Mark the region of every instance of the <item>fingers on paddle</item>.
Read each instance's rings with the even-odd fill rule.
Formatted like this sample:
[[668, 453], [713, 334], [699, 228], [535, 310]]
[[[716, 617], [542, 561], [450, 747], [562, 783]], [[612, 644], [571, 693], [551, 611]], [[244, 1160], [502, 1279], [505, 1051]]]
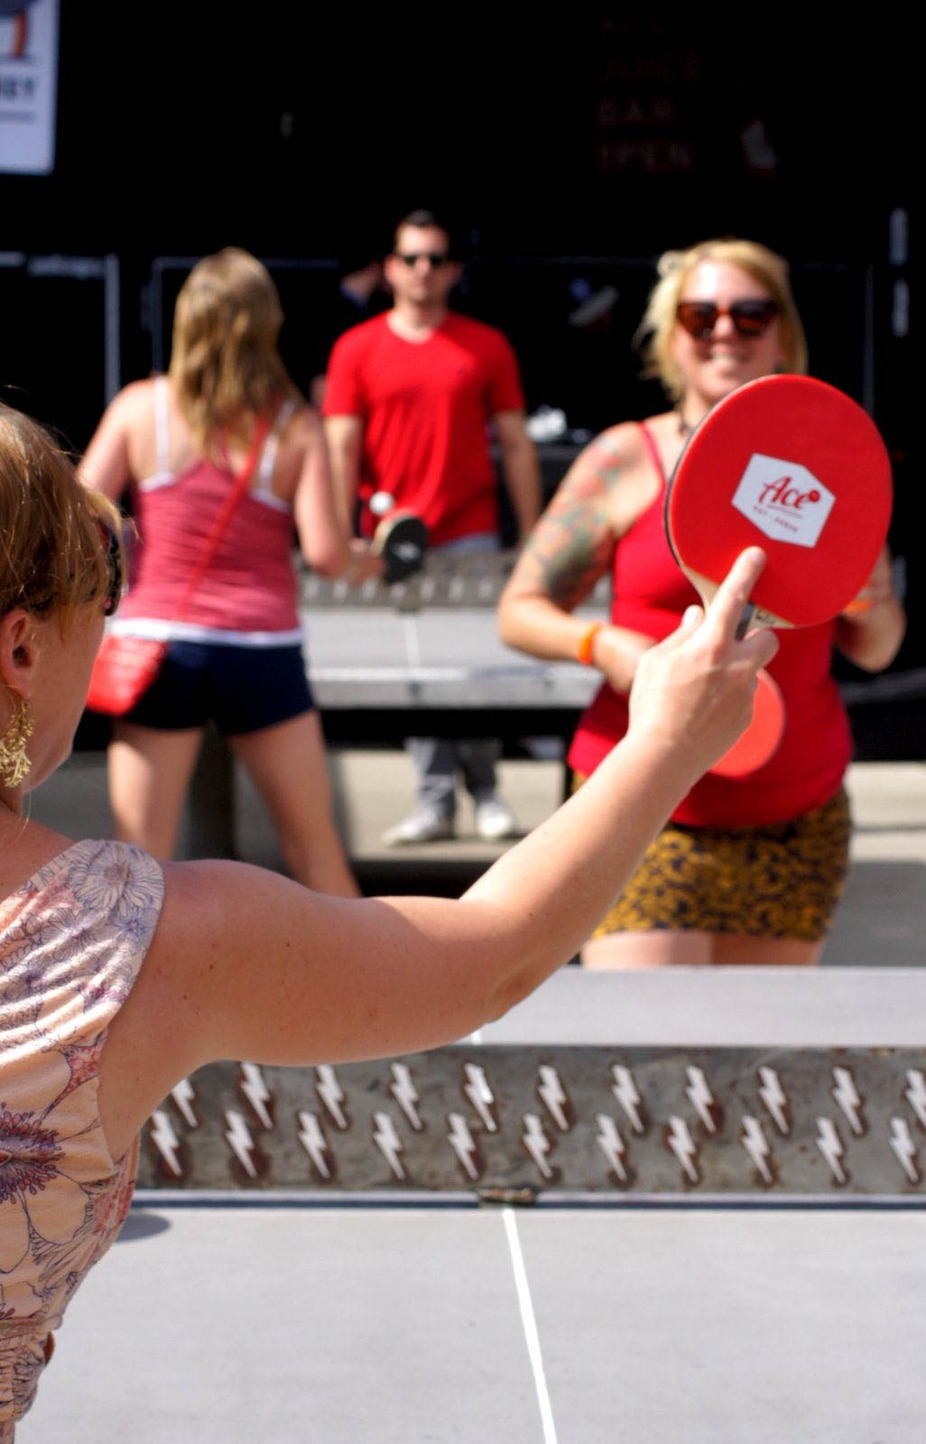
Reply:
[[[744, 636], [743, 620], [748, 608], [750, 595], [767, 559], [764, 552], [760, 547], [749, 547], [739, 554], [708, 607], [706, 616], [718, 625], [723, 636], [729, 641], [740, 640]], [[779, 647], [777, 640], [771, 629], [760, 628], [747, 632], [744, 639], [752, 645], [761, 664], [771, 659]]]
[[724, 629], [728, 629], [731, 636], [735, 635], [751, 592], [765, 564], [765, 554], [760, 547], [748, 547], [738, 555], [709, 605], [707, 611], [708, 616], [716, 617]]

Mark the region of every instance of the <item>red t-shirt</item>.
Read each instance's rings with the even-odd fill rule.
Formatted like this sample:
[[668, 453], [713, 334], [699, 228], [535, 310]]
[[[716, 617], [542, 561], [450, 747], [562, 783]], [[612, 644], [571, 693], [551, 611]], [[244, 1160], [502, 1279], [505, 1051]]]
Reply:
[[517, 359], [504, 334], [479, 321], [451, 312], [426, 341], [409, 342], [393, 332], [386, 313], [352, 328], [336, 341], [328, 361], [323, 414], [359, 416], [364, 424], [360, 471], [361, 531], [369, 537], [378, 519], [369, 513], [368, 500], [378, 490], [393, 495], [396, 508], [410, 508], [426, 522], [432, 546], [465, 536], [499, 530], [497, 476], [489, 447], [488, 423], [498, 413], [525, 409]]
[[[848, 718], [831, 666], [835, 622], [811, 627], [778, 630], [780, 649], [767, 668], [782, 690], [786, 711], [785, 731], [777, 749], [767, 764], [741, 779], [725, 778], [707, 773], [677, 806], [672, 819], [683, 824], [718, 828], [761, 826], [787, 821], [825, 803], [838, 791], [851, 758], [852, 742]], [[664, 534], [665, 489], [616, 546], [613, 570], [612, 622], [661, 640], [675, 629], [686, 606], [701, 601], [674, 559]], [[581, 717], [568, 754], [570, 767], [588, 777], [628, 729], [627, 698], [605, 682]]]

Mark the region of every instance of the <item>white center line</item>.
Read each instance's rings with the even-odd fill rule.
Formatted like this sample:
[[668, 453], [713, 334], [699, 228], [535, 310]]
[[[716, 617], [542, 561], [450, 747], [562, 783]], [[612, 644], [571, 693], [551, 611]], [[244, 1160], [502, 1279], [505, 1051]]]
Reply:
[[511, 1256], [521, 1315], [542, 1423], [544, 1444], [557, 1444], [557, 1435], [544, 1370], [539, 1339], [527, 1275], [522, 1254], [515, 1215], [509, 1206], [503, 1209], [503, 1218]]
[[418, 634], [417, 621], [414, 616], [406, 615], [403, 618], [403, 629], [406, 648], [407, 665], [413, 672], [421, 668], [421, 655]]

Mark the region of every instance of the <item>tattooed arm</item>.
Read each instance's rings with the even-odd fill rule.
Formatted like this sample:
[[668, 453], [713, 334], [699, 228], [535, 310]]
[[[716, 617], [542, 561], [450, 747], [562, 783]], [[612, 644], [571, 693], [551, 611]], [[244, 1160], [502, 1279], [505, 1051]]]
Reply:
[[[528, 539], [500, 598], [497, 614], [498, 635], [506, 645], [547, 660], [576, 660], [589, 620], [571, 615], [590, 596], [600, 578], [610, 572], [615, 546], [653, 500], [656, 484], [636, 424], [612, 427], [589, 444], [575, 460]], [[629, 691], [640, 655], [653, 645], [653, 639], [638, 632], [608, 625], [595, 635], [590, 658], [618, 691]]]

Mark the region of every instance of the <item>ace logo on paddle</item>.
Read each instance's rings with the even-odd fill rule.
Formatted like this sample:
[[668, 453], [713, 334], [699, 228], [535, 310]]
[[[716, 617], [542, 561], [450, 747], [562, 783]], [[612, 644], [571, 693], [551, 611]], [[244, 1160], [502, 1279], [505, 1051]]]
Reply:
[[817, 543], [835, 501], [835, 495], [803, 465], [755, 452], [741, 478], [732, 499], [732, 505], [770, 539], [812, 549]]

